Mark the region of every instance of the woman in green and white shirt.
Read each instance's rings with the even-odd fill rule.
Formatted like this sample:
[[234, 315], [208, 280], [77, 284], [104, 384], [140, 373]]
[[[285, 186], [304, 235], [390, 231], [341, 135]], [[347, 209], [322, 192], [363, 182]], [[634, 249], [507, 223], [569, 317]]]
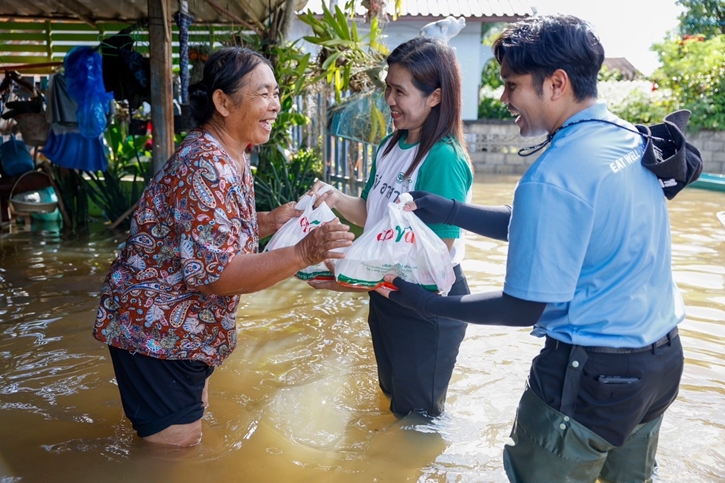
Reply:
[[[387, 205], [403, 193], [415, 190], [423, 190], [463, 202], [470, 200], [473, 175], [464, 145], [461, 115], [461, 86], [460, 71], [452, 48], [440, 40], [423, 37], [416, 37], [398, 46], [387, 59], [388, 67], [385, 97], [390, 108], [395, 130], [381, 142], [376, 154], [368, 181], [360, 197], [350, 196], [333, 189], [320, 196], [317, 204], [324, 201], [351, 222], [367, 229], [379, 221], [387, 212]], [[390, 410], [401, 417], [413, 411], [430, 416], [438, 416], [443, 410], [448, 386], [461, 342], [465, 335], [466, 323], [440, 317], [426, 318], [389, 300], [375, 292], [370, 292], [369, 324], [377, 363], [380, 387], [391, 399]], [[449, 247], [456, 280], [448, 295], [463, 295], [469, 293], [467, 281], [459, 266], [464, 254], [464, 247], [460, 228], [442, 224], [429, 226]], [[347, 290], [334, 282], [311, 282], [312, 287]], [[316, 192], [324, 183], [318, 182], [311, 191]]]

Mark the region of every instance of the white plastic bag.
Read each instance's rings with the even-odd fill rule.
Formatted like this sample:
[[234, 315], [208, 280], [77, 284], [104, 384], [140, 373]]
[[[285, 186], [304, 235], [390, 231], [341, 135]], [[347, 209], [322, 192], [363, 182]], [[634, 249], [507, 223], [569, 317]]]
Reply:
[[[312, 195], [306, 195], [296, 204], [295, 208], [303, 211], [302, 215], [289, 220], [274, 234], [265, 247], [265, 251], [270, 251], [276, 249], [295, 245], [313, 229], [320, 225], [333, 220], [336, 216], [324, 201], [317, 209], [312, 209], [316, 198]], [[335, 278], [323, 262], [306, 268], [296, 273], [297, 277], [303, 280], [310, 280], [315, 279], [322, 280]], [[332, 187], [326, 186], [319, 190], [318, 195], [328, 191]]]
[[404, 204], [413, 199], [408, 193], [400, 194], [400, 203], [389, 203], [387, 216], [367, 230], [345, 251], [345, 258], [335, 261], [335, 278], [339, 284], [356, 287], [374, 288], [385, 284], [383, 279], [386, 274], [394, 274], [409, 282], [421, 285], [429, 290], [447, 294], [455, 280], [448, 248], [440, 238], [412, 212], [403, 211]]

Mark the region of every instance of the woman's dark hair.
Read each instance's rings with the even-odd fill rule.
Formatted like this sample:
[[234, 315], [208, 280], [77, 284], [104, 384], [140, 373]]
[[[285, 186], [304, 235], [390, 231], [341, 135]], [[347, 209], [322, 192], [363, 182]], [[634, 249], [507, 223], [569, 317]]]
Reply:
[[[411, 74], [413, 85], [427, 98], [439, 87], [441, 92], [441, 100], [430, 112], [422, 127], [419, 147], [413, 162], [404, 175], [409, 176], [426, 156], [434, 145], [448, 136], [458, 144], [464, 156], [468, 159], [463, 136], [461, 88], [460, 70], [453, 49], [446, 43], [438, 39], [427, 37], [416, 37], [396, 47], [387, 59], [388, 66], [396, 65], [405, 69]], [[393, 134], [392, 138], [383, 154], [387, 155], [407, 131], [399, 130]]]
[[207, 123], [215, 112], [215, 108], [212, 98], [213, 93], [218, 89], [222, 90], [226, 95], [232, 96], [245, 85], [245, 76], [261, 63], [267, 64], [272, 68], [271, 63], [260, 54], [249, 49], [240, 47], [225, 47], [213, 53], [208, 59], [204, 67], [202, 80], [190, 86], [188, 91], [192, 125], [197, 126]]
[[597, 80], [604, 58], [604, 50], [598, 37], [589, 23], [576, 17], [568, 15], [549, 15], [529, 17], [507, 26], [493, 45], [494, 56], [500, 65], [505, 58], [513, 73], [523, 75], [532, 74], [534, 86], [539, 94], [543, 94], [543, 81], [558, 69], [564, 70], [570, 79], [575, 99], [580, 102], [597, 96]]

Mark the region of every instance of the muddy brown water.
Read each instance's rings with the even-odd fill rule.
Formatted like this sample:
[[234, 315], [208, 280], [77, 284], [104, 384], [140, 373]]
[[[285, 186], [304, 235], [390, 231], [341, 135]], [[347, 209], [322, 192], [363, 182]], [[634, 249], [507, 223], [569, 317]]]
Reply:
[[[445, 415], [431, 424], [412, 417], [398, 420], [387, 411], [388, 402], [377, 387], [374, 358], [366, 324], [367, 296], [314, 291], [294, 278], [261, 293], [243, 296], [238, 315], [239, 346], [210, 379], [210, 406], [203, 420], [203, 444], [188, 450], [158, 450], [139, 442], [123, 415], [106, 348], [90, 336], [100, 285], [122, 237], [109, 235], [101, 227], [87, 237], [66, 240], [33, 224], [32, 230], [5, 227], [0, 237], [0, 482], [40, 482], [203, 481], [352, 483], [375, 482], [473, 483], [506, 482], [501, 458], [530, 362], [543, 344], [524, 329], [469, 326], [451, 383]], [[659, 482], [725, 482], [725, 230], [714, 215], [725, 208], [725, 193], [687, 189], [669, 204], [672, 221], [674, 274], [686, 301], [688, 317], [679, 327], [687, 359], [679, 397], [664, 418], [658, 455]], [[474, 292], [502, 287], [505, 268], [506, 244], [467, 234], [467, 258], [463, 264]], [[474, 184], [474, 202], [493, 204], [510, 202], [516, 178], [491, 176]]]

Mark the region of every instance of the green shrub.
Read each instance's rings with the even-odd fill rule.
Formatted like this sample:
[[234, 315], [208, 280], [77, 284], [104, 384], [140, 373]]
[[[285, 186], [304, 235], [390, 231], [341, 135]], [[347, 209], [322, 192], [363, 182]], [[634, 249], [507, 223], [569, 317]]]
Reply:
[[478, 118], [481, 119], [509, 120], [513, 119], [511, 114], [507, 110], [506, 105], [501, 102], [498, 97], [490, 97], [482, 95], [479, 103], [478, 114]]
[[[150, 135], [134, 136], [128, 134], [126, 123], [119, 122], [110, 124], [104, 134], [108, 151], [108, 163], [107, 170], [103, 173], [88, 171], [84, 172], [85, 176], [81, 178], [85, 191], [90, 199], [103, 211], [105, 217], [111, 222], [118, 220], [123, 214], [130, 215], [128, 211], [138, 201], [144, 188], [153, 176], [153, 165], [151, 161], [151, 152], [145, 148]], [[124, 190], [122, 181], [123, 177], [130, 181], [129, 190]], [[120, 226], [126, 229], [131, 223], [127, 216]]]
[[723, 129], [725, 125], [725, 35], [717, 35], [707, 40], [702, 36], [695, 35], [682, 38], [678, 37], [670, 38], [652, 47], [658, 54], [662, 65], [652, 76], [661, 89], [672, 93], [666, 108], [673, 110], [685, 108], [693, 112], [689, 125], [694, 128], [713, 129]]
[[644, 80], [634, 81], [618, 81], [610, 80], [597, 83], [599, 99], [607, 102], [609, 110], [616, 115], [634, 124], [649, 124], [660, 123], [668, 112], [670, 101], [665, 92], [659, 89], [655, 89], [652, 82]]
[[[661, 89], [654, 89], [651, 81], [644, 80], [626, 81], [611, 80], [617, 78], [610, 74], [605, 77], [609, 80], [598, 82], [598, 91], [599, 99], [606, 102], [610, 111], [624, 119], [635, 124], [650, 124], [662, 122], [663, 117], [672, 110], [672, 104], [668, 95], [669, 91]], [[481, 89], [478, 113], [479, 119], [507, 120], [513, 119], [505, 105], [500, 100], [503, 87], [493, 89], [485, 86]]]
[[319, 156], [311, 149], [304, 149], [291, 156], [288, 163], [285, 157], [276, 158], [272, 162], [264, 163], [264, 167], [257, 170], [255, 177], [255, 189], [256, 207], [258, 211], [269, 211], [289, 201], [296, 201], [310, 189], [317, 178], [322, 176], [322, 162]]

